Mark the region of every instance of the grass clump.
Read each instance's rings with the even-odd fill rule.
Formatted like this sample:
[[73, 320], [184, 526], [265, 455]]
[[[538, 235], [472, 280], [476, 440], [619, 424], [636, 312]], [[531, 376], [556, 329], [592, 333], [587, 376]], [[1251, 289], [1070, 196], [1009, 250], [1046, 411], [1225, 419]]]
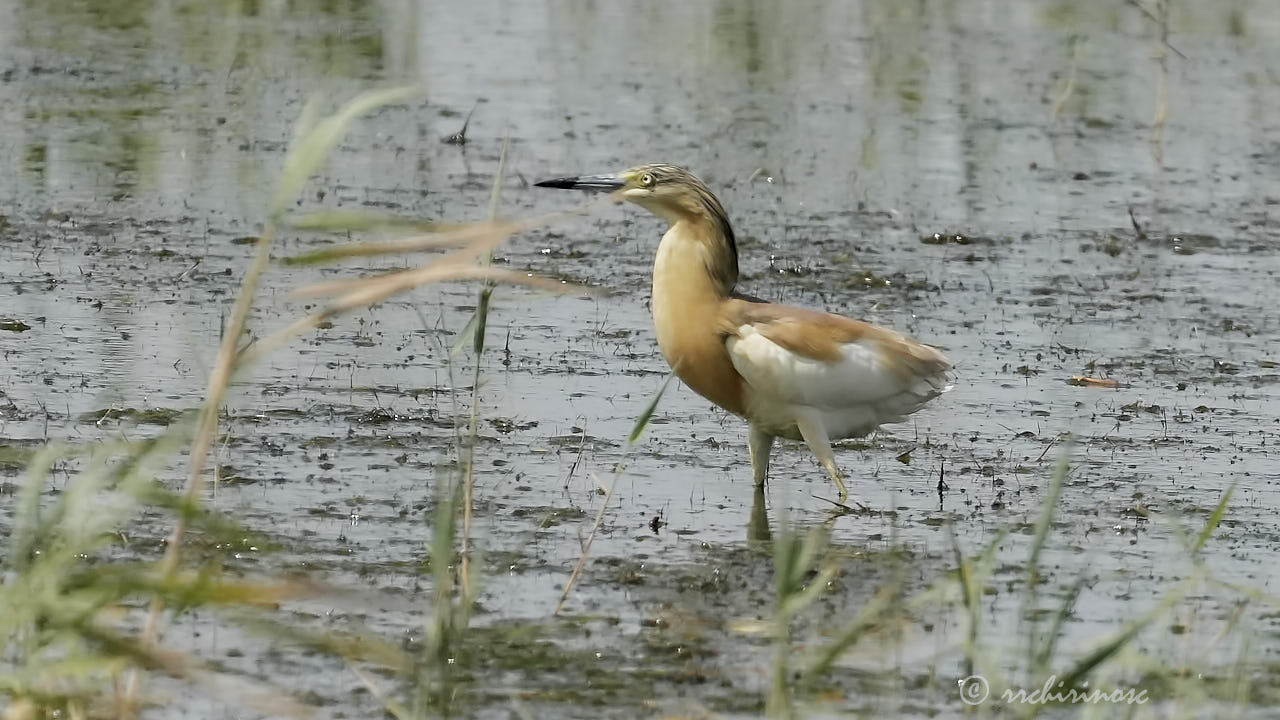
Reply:
[[[145, 679], [163, 675], [273, 714], [304, 714], [305, 707], [263, 683], [219, 672], [163, 644], [164, 619], [197, 609], [221, 610], [242, 628], [341, 657], [376, 690], [366, 669], [372, 664], [413, 679], [414, 692], [408, 706], [388, 701], [388, 709], [407, 718], [447, 712], [450, 694], [449, 659], [468, 623], [476, 591], [468, 556], [472, 458], [468, 449], [463, 476], [445, 486], [437, 508], [430, 545], [434, 598], [425, 622], [426, 650], [415, 656], [369, 635], [306, 630], [278, 611], [282, 601], [325, 591], [305, 581], [233, 577], [207, 558], [186, 562], [182, 553], [193, 530], [206, 542], [242, 543], [246, 531], [205, 508], [208, 457], [218, 433], [219, 415], [233, 378], [245, 368], [336, 315], [366, 308], [429, 283], [483, 279], [486, 296], [498, 282], [562, 289], [561, 284], [491, 267], [484, 259], [509, 236], [544, 221], [501, 222], [494, 212], [488, 222], [444, 225], [424, 220], [333, 212], [286, 215], [296, 197], [358, 117], [421, 95], [420, 87], [369, 91], [324, 117], [317, 102], [307, 104], [267, 210], [266, 221], [225, 326], [202, 404], [194, 420], [175, 411], [164, 416], [157, 439], [82, 447], [52, 445], [22, 457], [26, 465], [0, 581], [0, 695], [9, 707], [6, 717], [131, 717], [148, 704]], [[391, 229], [402, 236], [388, 243], [345, 242], [322, 252], [289, 259], [292, 263], [319, 263], [347, 257], [443, 249], [447, 251], [415, 267], [304, 288], [298, 292], [330, 298], [319, 309], [246, 347], [240, 345], [258, 289], [271, 264], [274, 239], [287, 226], [343, 234], [366, 229]], [[157, 562], [119, 560], [124, 527], [139, 514], [167, 516], [172, 528]], [[186, 450], [186, 481], [180, 494], [165, 490], [163, 481]], [[63, 490], [46, 501], [54, 465], [78, 467]], [[478, 355], [483, 348], [484, 302], [473, 331]], [[139, 422], [153, 421], [146, 413], [132, 413]], [[476, 428], [473, 410], [470, 446], [474, 444]], [[462, 569], [453, 559], [461, 546]]]
[[[1007, 578], [1010, 560], [999, 558], [1011, 532], [1002, 529], [974, 555], [966, 554], [952, 534], [952, 572], [907, 592], [898, 567], [857, 609], [854, 618], [826, 618], [812, 611], [840, 573], [836, 571], [840, 553], [823, 525], [804, 532], [785, 526], [775, 534], [772, 542], [776, 606], [765, 629], [776, 641], [765, 712], [772, 718], [801, 717], [820, 710], [863, 708], [854, 689], [898, 687], [897, 696], [876, 695], [871, 703], [898, 702], [907, 705], [941, 687], [940, 707], [973, 707], [979, 714], [1031, 718], [1073, 707], [1086, 715], [1110, 716], [1118, 708], [1143, 708], [1138, 718], [1173, 699], [1191, 714], [1237, 712], [1275, 700], [1276, 684], [1254, 680], [1268, 666], [1253, 654], [1246, 611], [1251, 604], [1274, 613], [1280, 598], [1218, 579], [1202, 554], [1227, 516], [1233, 491], [1228, 488], [1202, 524], [1188, 530], [1170, 519], [1169, 530], [1183, 541], [1186, 571], [1161, 587], [1150, 598], [1133, 600], [1133, 611], [1102, 636], [1064, 641], [1082, 597], [1090, 591], [1088, 575], [1062, 578], [1063, 567], [1044, 568], [1072, 449], [1068, 441], [1050, 478], [1041, 509], [1032, 526], [1019, 582], [994, 581], [998, 564]], [[930, 627], [946, 623], [958, 644], [939, 649], [925, 665], [898, 666], [865, 658], [904, 655], [924, 617]], [[1192, 628], [1186, 619], [1196, 617], [1196, 603], [1210, 596], [1236, 608], [1227, 617]], [[1213, 640], [1180, 656], [1168, 653], [1165, 633], [1180, 635], [1197, 631]], [[802, 618], [822, 625], [820, 639], [798, 654], [791, 628]], [[1236, 661], [1225, 667], [1210, 660], [1206, 650], [1239, 647]], [[863, 649], [852, 676], [845, 657], [874, 637], [874, 646]], [[1017, 587], [1015, 595], [1002, 600], [996, 586]]]

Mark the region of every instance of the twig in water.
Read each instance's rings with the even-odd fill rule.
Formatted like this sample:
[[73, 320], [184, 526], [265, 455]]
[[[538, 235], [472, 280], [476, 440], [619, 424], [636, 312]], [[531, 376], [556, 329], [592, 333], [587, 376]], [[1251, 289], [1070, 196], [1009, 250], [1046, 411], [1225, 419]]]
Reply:
[[946, 491], [950, 489], [945, 480], [945, 457], [941, 462], [938, 481], [936, 487], [940, 504], [944, 501]]
[[1040, 462], [1051, 448], [1057, 443], [1058, 437], [1054, 436], [1050, 442], [1038, 457], [1036, 462]]
[[859, 514], [875, 514], [875, 511], [871, 510], [868, 506], [855, 502], [856, 508], [842, 502], [814, 494], [810, 497], [828, 502], [840, 510], [842, 514], [854, 515]]
[[574, 474], [579, 466], [585, 446], [586, 434], [585, 426], [581, 434], [580, 442], [577, 454], [566, 476], [564, 483], [564, 488], [567, 489]]
[[[624, 470], [623, 462], [627, 453], [640, 437], [647, 426], [660, 400], [675, 374], [675, 368], [673, 368], [642, 414], [638, 417], [623, 451], [623, 457], [615, 468], [613, 481], [606, 490], [604, 500], [597, 514], [591, 530], [583, 545], [580, 557], [565, 586], [553, 612], [553, 616], [559, 614], [567, 598], [586, 564], [591, 546], [596, 536], [612, 496], [614, 489]], [[602, 484], [597, 478], [597, 485]]]
[[[603, 502], [595, 518], [590, 532], [582, 545], [580, 556], [565, 586], [552, 614], [558, 616], [571, 590], [576, 583], [585, 566], [593, 542], [601, 525], [606, 511], [608, 507], [621, 472], [618, 472], [607, 488]], [[598, 478], [596, 484], [600, 484]]]
[[1169, 43], [1167, 35], [1167, 8], [1162, 8], [1163, 18], [1158, 16], [1143, 6], [1136, 0], [1126, 0], [1126, 3], [1136, 8], [1141, 12], [1149, 19], [1163, 26], [1165, 31], [1162, 38], [1163, 45], [1181, 58], [1185, 60], [1187, 56]]
[[469, 125], [470, 120], [478, 104], [478, 100], [468, 113], [464, 121], [464, 123], [460, 131], [447, 136], [441, 140], [446, 144], [450, 144], [462, 146], [467, 143], [466, 133]]
[[1147, 239], [1147, 234], [1136, 218], [1132, 205], [1128, 207], [1128, 212], [1131, 222], [1136, 234], [1136, 239], [1143, 240]]

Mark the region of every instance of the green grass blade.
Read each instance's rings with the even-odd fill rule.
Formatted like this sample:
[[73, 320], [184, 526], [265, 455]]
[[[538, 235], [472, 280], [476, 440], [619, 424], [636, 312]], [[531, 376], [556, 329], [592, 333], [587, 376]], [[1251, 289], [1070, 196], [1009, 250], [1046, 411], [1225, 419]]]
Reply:
[[1073, 445], [1072, 438], [1068, 435], [1062, 446], [1055, 469], [1052, 475], [1046, 496], [1042, 503], [1041, 512], [1036, 524], [1027, 568], [1028, 588], [1034, 588], [1039, 581], [1038, 570], [1039, 560], [1048, 536], [1057, 508], [1065, 478], [1069, 468], [1070, 451]]
[[973, 659], [976, 655], [981, 621], [981, 605], [982, 583], [993, 561], [996, 552], [1007, 535], [1007, 530], [1001, 530], [973, 561], [966, 561], [960, 548], [958, 539], [955, 535], [954, 525], [949, 522], [948, 526], [953, 555], [957, 568], [957, 581], [960, 587], [962, 603], [967, 615], [968, 629], [966, 636], [966, 664], [967, 674], [973, 674]]
[[1078, 687], [1088, 674], [1123, 649], [1154, 621], [1183, 599], [1189, 591], [1203, 580], [1204, 573], [1200, 572], [1193, 575], [1163, 597], [1159, 603], [1134, 620], [1076, 663], [1060, 680], [1063, 686], [1067, 688]]
[[956, 567], [957, 581], [960, 587], [962, 603], [966, 610], [972, 612], [972, 599], [970, 593], [971, 578], [969, 572], [969, 565], [960, 548], [958, 539], [955, 534], [954, 527], [948, 523], [950, 541], [953, 557]]
[[974, 580], [971, 576], [969, 563], [965, 560], [952, 524], [948, 522], [949, 534], [962, 603], [967, 621], [967, 631], [965, 637], [965, 675], [973, 675], [973, 671], [980, 620], [979, 603], [973, 590]]
[[[485, 342], [484, 335], [487, 323], [487, 316], [493, 289], [493, 285], [490, 281], [479, 291], [476, 309], [450, 350], [450, 355], [456, 355], [461, 349], [467, 338], [471, 338], [473, 350], [478, 357], [482, 354]], [[499, 166], [491, 190], [489, 216], [490, 222], [496, 222], [498, 206], [501, 193], [501, 181], [504, 176], [509, 143], [509, 139], [504, 141], [499, 160]], [[491, 254], [483, 260], [487, 263], [491, 258]]]
[[295, 125], [291, 146], [296, 146], [302, 139], [313, 131], [321, 117], [324, 96], [319, 93], [315, 93], [306, 101]]
[[1198, 554], [1213, 534], [1224, 518], [1236, 486], [1233, 484], [1227, 488], [1205, 526], [1198, 536], [1192, 548], [1192, 554]]
[[774, 546], [774, 567], [775, 591], [781, 605], [783, 600], [787, 597], [792, 578], [797, 574], [795, 568], [799, 554], [799, 547], [800, 541], [796, 532], [785, 517], [780, 517], [779, 522], [779, 532], [775, 535]]
[[6, 565], [9, 570], [20, 572], [27, 567], [40, 535], [41, 515], [39, 504], [41, 491], [55, 461], [65, 455], [65, 450], [48, 444], [32, 460], [28, 466], [26, 479], [23, 483], [20, 491], [17, 505], [14, 510], [14, 528], [10, 540]]
[[[479, 356], [483, 353], [487, 323], [487, 317], [494, 286], [492, 282], [487, 282], [479, 293], [474, 324], [473, 349], [477, 357], [477, 375], [479, 368]], [[504, 140], [500, 155], [498, 169], [495, 175], [491, 191], [489, 214], [489, 221], [496, 222], [501, 192], [501, 185], [505, 172], [509, 142], [509, 138]], [[491, 261], [491, 252], [485, 259], [486, 263]]]
[[468, 339], [472, 340], [473, 348], [475, 343], [476, 330], [479, 319], [478, 306], [477, 310], [472, 313], [462, 331], [457, 334], [454, 342], [449, 349], [449, 356], [452, 357], [457, 355], [462, 350]]
[[423, 94], [423, 89], [417, 85], [365, 92], [345, 104], [333, 115], [311, 123], [311, 117], [314, 111], [309, 103], [299, 124], [300, 133], [287, 154], [277, 187], [269, 206], [269, 217], [274, 220], [280, 218], [297, 196], [306, 182], [328, 158], [334, 148], [338, 145], [349, 126], [356, 118], [388, 105], [403, 103]]
[[1025, 589], [1022, 595], [1018, 617], [1019, 632], [1026, 635], [1026, 667], [1029, 673], [1038, 669], [1039, 659], [1053, 649], [1037, 645], [1039, 616], [1032, 614], [1032, 610], [1038, 607], [1039, 589], [1041, 578], [1039, 567], [1041, 557], [1056, 515], [1065, 479], [1069, 469], [1069, 459], [1073, 443], [1069, 432], [1060, 449], [1044, 500], [1034, 528], [1033, 536], [1025, 571]]
[[500, 154], [498, 170], [495, 175], [493, 184], [491, 190], [489, 213], [489, 220], [496, 221], [498, 214], [499, 201], [501, 197], [501, 184], [504, 179], [510, 143], [510, 137], [504, 138]]
[[479, 356], [483, 354], [487, 324], [487, 317], [493, 290], [491, 286], [486, 286], [480, 290], [474, 321], [473, 344], [473, 350], [477, 357], [477, 363], [479, 363]]
[[827, 584], [834, 575], [835, 567], [824, 568], [811, 575], [816, 569], [818, 554], [827, 547], [827, 538], [821, 527], [815, 528], [802, 537], [794, 528], [784, 526], [777, 536], [774, 547], [774, 567], [776, 591], [778, 598], [778, 614], [784, 622], [798, 613], [824, 591]]
[[840, 655], [858, 642], [866, 631], [880, 627], [882, 618], [900, 599], [900, 587], [896, 581], [881, 587], [873, 598], [859, 613], [853, 622], [844, 628], [810, 665], [805, 674], [807, 680], [811, 681], [830, 670]]
[[1085, 583], [1084, 579], [1078, 579], [1069, 589], [1066, 596], [1055, 614], [1053, 622], [1047, 633], [1043, 637], [1043, 643], [1035, 655], [1035, 665], [1037, 672], [1041, 672], [1050, 665], [1057, 647], [1057, 642], [1063, 628], [1070, 617]]
[[638, 417], [628, 438], [628, 444], [633, 444], [638, 441], [648, 426], [655, 412], [662, 397], [674, 376], [674, 372], [668, 374], [660, 388], [652, 397], [649, 403]]

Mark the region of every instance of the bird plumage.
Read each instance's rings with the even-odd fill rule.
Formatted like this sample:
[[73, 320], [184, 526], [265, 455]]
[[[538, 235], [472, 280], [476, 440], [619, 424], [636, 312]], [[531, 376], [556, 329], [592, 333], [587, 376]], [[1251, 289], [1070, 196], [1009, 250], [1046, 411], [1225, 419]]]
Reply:
[[676, 374], [696, 392], [749, 423], [751, 455], [756, 482], [764, 482], [774, 436], [806, 441], [844, 497], [845, 489], [829, 440], [866, 435], [883, 423], [900, 422], [946, 390], [950, 361], [939, 351], [891, 330], [834, 314], [766, 302], [735, 292], [738, 270], [735, 236], [722, 205], [702, 182], [687, 171], [669, 164], [643, 165], [616, 175], [549, 180], [538, 185], [618, 191], [622, 197], [650, 210], [669, 222], [655, 256], [651, 305], [659, 347]]
[[790, 408], [809, 408], [822, 413], [823, 423], [832, 438], [863, 436], [883, 423], [900, 422], [947, 388], [948, 361], [939, 351], [912, 341], [896, 332], [836, 315], [780, 305], [732, 300], [726, 310], [727, 320], [737, 326], [725, 339], [725, 347], [737, 372], [743, 377], [748, 392], [747, 415], [756, 424], [776, 435], [800, 440], [794, 424], [786, 422]]

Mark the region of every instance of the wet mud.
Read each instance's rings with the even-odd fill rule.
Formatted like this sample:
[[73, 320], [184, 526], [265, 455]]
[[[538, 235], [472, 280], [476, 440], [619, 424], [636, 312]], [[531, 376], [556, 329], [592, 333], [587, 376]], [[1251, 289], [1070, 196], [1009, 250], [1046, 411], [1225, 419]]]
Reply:
[[[1201, 557], [1218, 580], [1275, 594], [1280, 543], [1280, 315], [1273, 304], [1280, 266], [1275, 220], [1280, 210], [1280, 11], [1265, 2], [1172, 3], [1167, 46], [1150, 16], [1122, 2], [835, 3], [470, 4], [465, 12], [420, 3], [141, 3], [12, 3], [0, 12], [0, 199], [0, 531], [9, 532], [23, 466], [45, 442], [148, 437], [191, 421], [297, 116], [314, 92], [337, 101], [371, 85], [423, 82], [421, 102], [381, 111], [352, 129], [299, 207], [371, 209], [451, 223], [484, 219], [504, 137], [512, 142], [499, 213], [516, 218], [567, 208], [578, 199], [530, 187], [537, 178], [664, 161], [690, 166], [721, 196], [738, 230], [744, 290], [771, 300], [821, 307], [897, 328], [944, 349], [956, 364], [954, 389], [907, 422], [837, 448], [853, 497], [873, 512], [840, 515], [828, 479], [803, 447], [780, 443], [766, 493], [753, 493], [744, 425], [673, 383], [640, 445], [627, 451], [627, 434], [666, 374], [647, 313], [649, 271], [661, 224], [636, 208], [614, 208], [519, 235], [497, 252], [496, 263], [583, 286], [565, 296], [503, 286], [495, 291], [481, 369], [475, 530], [482, 589], [472, 626], [455, 659], [458, 713], [478, 717], [759, 716], [778, 648], [761, 626], [776, 610], [772, 539], [790, 525], [829, 531], [829, 590], [794, 621], [790, 647], [796, 659], [818, 651], [889, 583], [918, 598], [997, 539], [981, 589], [981, 641], [998, 669], [1020, 650], [1017, 629], [1076, 595], [1057, 644], [1064, 659], [1081, 657], [1198, 568], [1191, 544], [1229, 487], [1231, 508]], [[280, 608], [316, 629], [368, 629], [415, 649], [431, 611], [430, 533], [441, 489], [457, 468], [456, 428], [468, 418], [474, 356], [453, 349], [477, 303], [474, 286], [437, 287], [331, 322], [237, 380], [214, 457], [220, 479], [209, 504], [254, 533], [253, 542], [194, 551], [246, 576], [303, 573], [339, 590]], [[807, 716], [934, 717], [959, 713], [967, 626], [943, 603], [912, 606], [864, 638], [800, 697]], [[1180, 603], [1175, 620], [1143, 633], [1142, 652], [1204, 675], [1208, 708], [1235, 701], [1226, 678], [1247, 677], [1246, 716], [1280, 701], [1280, 614], [1212, 582]], [[211, 613], [174, 622], [166, 640], [223, 671], [292, 690], [323, 717], [371, 717], [382, 705], [339, 659], [246, 635]], [[354, 259], [326, 269], [275, 264], [258, 298], [246, 340], [263, 337], [310, 307], [288, 291], [310, 282], [398, 267], [400, 261]], [[1032, 531], [1062, 454], [1071, 459], [1041, 563], [1037, 607], [1025, 607]], [[551, 615], [619, 462], [625, 463], [586, 570], [559, 618]], [[154, 558], [169, 526], [141, 516], [114, 550], [122, 557]], [[212, 716], [236, 705], [201, 697], [153, 717]], [[333, 239], [298, 231], [281, 237], [280, 256], [318, 249]], [[181, 487], [181, 466], [163, 481]]]

